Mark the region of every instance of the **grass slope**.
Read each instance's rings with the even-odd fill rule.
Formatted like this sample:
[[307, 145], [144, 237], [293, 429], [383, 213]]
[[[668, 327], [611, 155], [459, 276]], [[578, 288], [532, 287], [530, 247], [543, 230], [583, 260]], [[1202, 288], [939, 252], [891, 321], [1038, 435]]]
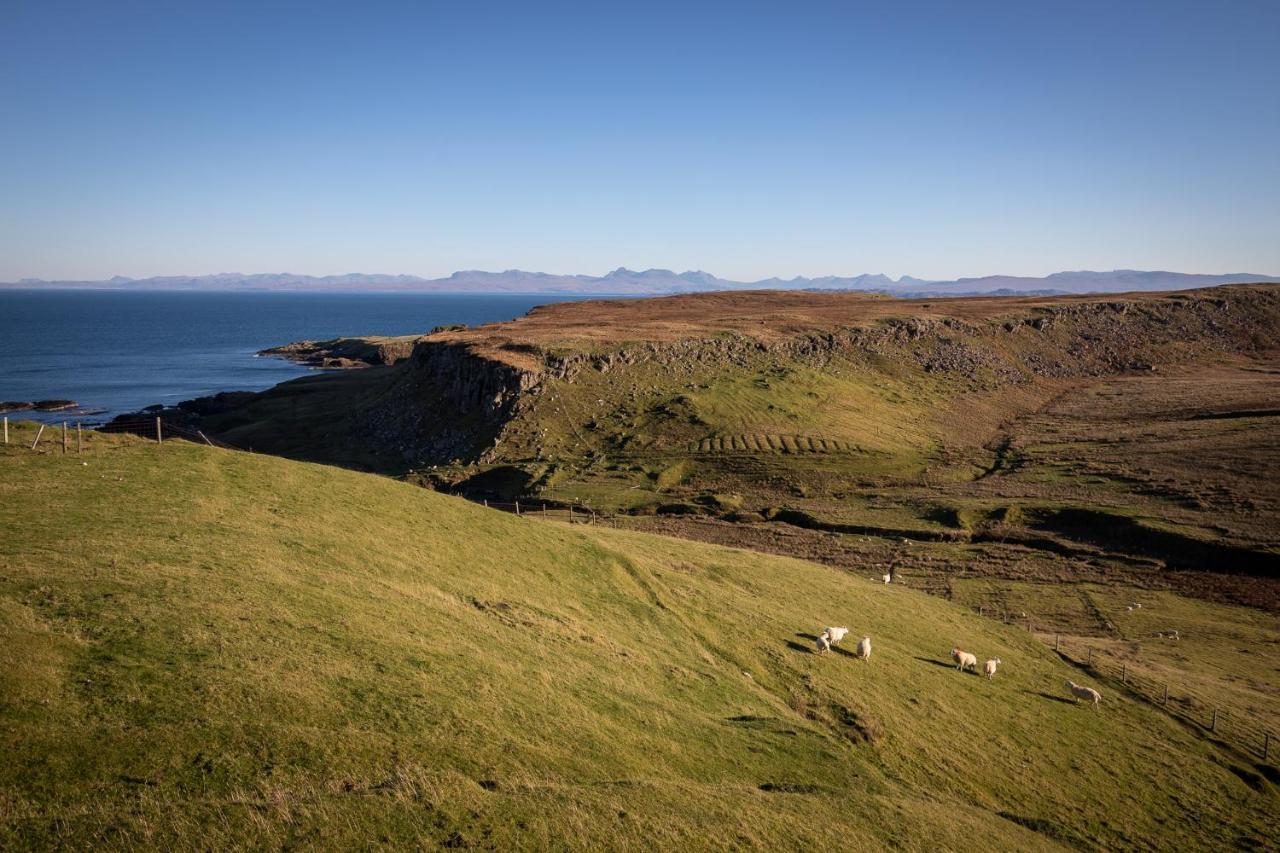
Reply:
[[[165, 845], [170, 847], [435, 845], [495, 847], [807, 847], [1006, 848], [1267, 845], [1276, 791], [1232, 757], [1145, 705], [1108, 690], [1100, 713], [1064, 702], [1061, 682], [1076, 673], [1028, 635], [910, 590], [885, 587], [811, 563], [633, 533], [520, 519], [379, 477], [249, 454], [94, 435], [84, 456], [30, 452], [31, 431], [22, 426], [0, 461], [0, 847]], [[809, 633], [827, 622], [876, 638], [873, 662], [812, 654]], [[1006, 663], [994, 682], [949, 670], [944, 655], [954, 643]]]

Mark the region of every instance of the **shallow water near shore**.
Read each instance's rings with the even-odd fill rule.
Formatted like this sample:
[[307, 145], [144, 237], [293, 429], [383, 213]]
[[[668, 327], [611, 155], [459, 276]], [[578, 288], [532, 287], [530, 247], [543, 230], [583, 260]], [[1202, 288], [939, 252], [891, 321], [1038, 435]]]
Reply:
[[32, 289], [0, 291], [0, 401], [76, 400], [81, 406], [72, 411], [11, 413], [7, 416], [52, 422], [77, 418], [93, 423], [154, 404], [172, 405], [183, 400], [229, 390], [261, 390], [309, 372], [309, 368], [276, 358], [255, 356], [260, 349], [297, 340], [364, 335], [399, 335], [425, 333], [437, 325], [489, 323], [518, 317], [536, 305], [576, 298], [556, 295], [503, 295], [364, 293], [254, 293], [131, 292]]

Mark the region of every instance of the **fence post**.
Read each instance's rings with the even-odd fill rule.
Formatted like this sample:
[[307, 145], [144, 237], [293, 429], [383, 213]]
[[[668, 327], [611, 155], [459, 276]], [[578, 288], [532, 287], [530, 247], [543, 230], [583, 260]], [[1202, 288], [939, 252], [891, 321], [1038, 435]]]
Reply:
[[1211, 725], [1211, 731], [1216, 732], [1216, 728], [1218, 716], [1218, 710], [1214, 707]]
[[1061, 637], [1060, 633], [1056, 634], [1055, 645], [1055, 652], [1060, 652], [1060, 647]]
[[1091, 647], [1088, 654], [1087, 667], [1092, 668], [1093, 648]]
[[980, 604], [978, 608], [978, 612], [980, 616], [984, 616], [984, 609], [983, 605]]
[[42, 435], [45, 426], [42, 422], [38, 429], [37, 434], [32, 444], [31, 449], [35, 450], [38, 443]]
[[518, 499], [515, 502], [515, 514], [519, 517], [521, 513], [520, 510], [520, 505]]
[[82, 453], [82, 430], [81, 423], [78, 419], [76, 426], [77, 450], [77, 454]]
[[204, 440], [206, 444], [210, 446], [214, 446], [213, 444], [203, 432], [197, 429], [197, 434]]
[[488, 504], [487, 499], [486, 497], [484, 500], [483, 498], [483, 506], [488, 509]]
[[4, 415], [3, 420], [3, 442], [6, 446], [9, 442], [9, 430], [8, 417]]
[[547, 506], [545, 502], [542, 505], [542, 514], [545, 518], [547, 511]]
[[573, 505], [569, 503], [569, 523], [572, 524], [574, 523]]
[[155, 424], [156, 440], [158, 444], [162, 442], [162, 434], [161, 419], [158, 415], [155, 419]]
[[66, 454], [68, 450], [68, 435], [67, 424], [64, 420], [61, 425], [62, 453]]

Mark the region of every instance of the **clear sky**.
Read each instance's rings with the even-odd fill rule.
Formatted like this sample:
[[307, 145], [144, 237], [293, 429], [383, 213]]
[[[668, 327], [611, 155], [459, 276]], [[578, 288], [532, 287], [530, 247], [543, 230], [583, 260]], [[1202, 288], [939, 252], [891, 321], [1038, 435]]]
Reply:
[[1123, 2], [690, 2], [219, 3], [5, 0], [0, 6], [0, 280], [245, 272], [443, 274], [467, 268], [602, 273], [616, 266], [702, 269], [730, 278], [879, 272], [934, 277], [1120, 268], [1280, 274], [1280, 2]]

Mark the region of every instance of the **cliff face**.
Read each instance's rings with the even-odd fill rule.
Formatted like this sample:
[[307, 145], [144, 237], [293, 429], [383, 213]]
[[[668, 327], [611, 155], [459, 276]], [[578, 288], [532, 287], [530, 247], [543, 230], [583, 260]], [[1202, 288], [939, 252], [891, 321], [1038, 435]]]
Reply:
[[[514, 461], [535, 459], [550, 450], [542, 439], [569, 431], [579, 452], [609, 443], [598, 422], [587, 414], [607, 401], [575, 398], [603, 393], [598, 378], [610, 374], [610, 387], [627, 386], [632, 396], [668, 397], [690, 378], [710, 379], [729, 369], [804, 366], [821, 370], [834, 361], [951, 381], [953, 396], [1055, 380], [1157, 369], [1216, 352], [1233, 353], [1280, 347], [1280, 287], [1238, 287], [1179, 294], [1063, 302], [1022, 300], [1004, 312], [998, 299], [984, 315], [945, 316], [949, 304], [965, 309], [967, 300], [934, 303], [928, 316], [910, 316], [910, 304], [901, 304], [901, 316], [878, 317], [863, 325], [819, 328], [784, 336], [757, 336], [736, 329], [673, 340], [639, 340], [579, 352], [519, 338], [520, 323], [498, 325], [464, 335], [422, 338], [414, 346], [397, 389], [367, 413], [364, 439], [394, 447], [411, 465], [455, 460]], [[557, 402], [538, 404], [538, 398], [550, 392]], [[677, 439], [690, 438], [682, 424]]]
[[[1234, 286], [1194, 292], [1079, 298], [898, 301], [809, 294], [752, 294], [550, 306], [518, 321], [415, 338], [408, 357], [385, 367], [279, 386], [221, 421], [247, 433], [225, 439], [272, 452], [283, 444], [271, 432], [290, 430], [289, 455], [345, 459], [358, 447], [362, 466], [392, 471], [457, 461], [520, 464], [550, 459], [589, 458], [631, 447], [675, 448], [736, 429], [747, 432], [801, 432], [856, 444], [859, 436], [840, 432], [849, 417], [858, 417], [864, 391], [870, 401], [887, 381], [929, 388], [928, 405], [912, 411], [884, 398], [878, 416], [886, 429], [907, 418], [919, 421], [918, 447], [943, 430], [938, 413], [945, 404], [953, 421], [971, 417], [965, 407], [980, 396], [989, 411], [991, 397], [1029, 388], [1020, 402], [998, 406], [1003, 417], [1061, 381], [1133, 371], [1157, 370], [1214, 353], [1246, 353], [1280, 346], [1280, 286]], [[818, 417], [820, 407], [788, 399], [792, 386], [782, 377], [794, 370], [817, 372], [805, 392], [813, 401], [851, 395], [847, 415]], [[325, 448], [300, 440], [318, 418], [328, 418]], [[855, 372], [862, 386], [823, 386], [822, 375]], [[729, 387], [734, 382], [753, 390], [746, 397]], [[795, 424], [779, 423], [783, 411]]]

